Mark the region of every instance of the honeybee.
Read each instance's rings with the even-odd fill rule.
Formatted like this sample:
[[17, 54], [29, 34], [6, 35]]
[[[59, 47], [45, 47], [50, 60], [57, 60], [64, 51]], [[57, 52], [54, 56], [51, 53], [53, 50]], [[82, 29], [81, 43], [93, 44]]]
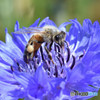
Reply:
[[[65, 32], [60, 30], [56, 27], [55, 26], [45, 25], [45, 26], [40, 28], [36, 27], [38, 28], [32, 28], [34, 29], [30, 28], [26, 29], [27, 31], [26, 32], [22, 32], [25, 30], [23, 28], [23, 31], [21, 32], [26, 33], [34, 33], [29, 40], [25, 48], [24, 54], [23, 57], [24, 61], [27, 63], [30, 61], [28, 60], [32, 60], [35, 54], [35, 53], [40, 47], [42, 43], [46, 42], [47, 44], [55, 42], [60, 45], [63, 46], [64, 45], [64, 41], [66, 36], [66, 33]], [[27, 32], [28, 30], [31, 32]]]

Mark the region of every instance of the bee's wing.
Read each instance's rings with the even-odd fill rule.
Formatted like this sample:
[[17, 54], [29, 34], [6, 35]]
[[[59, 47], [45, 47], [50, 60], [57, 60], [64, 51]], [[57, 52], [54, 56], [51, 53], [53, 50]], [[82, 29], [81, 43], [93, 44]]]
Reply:
[[17, 34], [21, 34], [34, 33], [43, 33], [44, 32], [43, 28], [39, 27], [31, 27], [27, 28], [19, 29], [20, 30], [13, 32]]

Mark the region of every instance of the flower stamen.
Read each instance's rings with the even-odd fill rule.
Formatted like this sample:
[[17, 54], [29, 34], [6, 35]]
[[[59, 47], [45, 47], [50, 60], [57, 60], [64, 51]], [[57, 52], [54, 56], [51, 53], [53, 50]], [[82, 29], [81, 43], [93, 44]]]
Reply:
[[58, 59], [61, 66], [62, 66], [62, 63], [59, 57], [57, 55], [57, 59]]
[[70, 67], [71, 71], [72, 70], [75, 64], [75, 56], [72, 55], [73, 61]]
[[54, 74], [57, 78], [58, 76], [58, 70], [56, 64], [55, 67], [55, 72]]
[[42, 60], [45, 61], [44, 59], [42, 47], [41, 45], [40, 49]]
[[56, 52], [60, 52], [60, 48], [59, 45], [55, 44], [54, 43], [55, 50]]
[[82, 55], [79, 56], [79, 60], [80, 59], [85, 55], [85, 50], [84, 50]]
[[12, 73], [14, 71], [13, 66], [10, 66]]
[[71, 49], [67, 48], [67, 54], [68, 52], [67, 61], [68, 62], [70, 58], [70, 50]]

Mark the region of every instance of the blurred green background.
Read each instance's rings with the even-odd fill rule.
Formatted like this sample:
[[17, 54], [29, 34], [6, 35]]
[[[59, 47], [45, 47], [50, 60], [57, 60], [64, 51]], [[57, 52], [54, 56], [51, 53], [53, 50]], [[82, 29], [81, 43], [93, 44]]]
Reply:
[[[100, 0], [0, 0], [0, 40], [5, 41], [5, 33], [4, 31], [6, 26], [8, 29], [9, 33], [13, 31], [14, 31], [14, 25], [17, 19], [19, 21], [20, 25], [20, 27], [25, 26], [27, 27], [31, 25], [37, 18], [41, 18], [41, 20], [48, 16], [49, 16], [51, 20], [52, 20], [58, 25], [59, 25], [64, 22], [70, 20], [68, 19], [72, 19], [76, 18], [82, 23], [85, 18], [88, 18], [92, 20], [92, 22], [96, 21], [97, 19], [100, 23], [100, 5]], [[91, 99], [89, 100], [100, 100], [100, 96], [98, 96]]]

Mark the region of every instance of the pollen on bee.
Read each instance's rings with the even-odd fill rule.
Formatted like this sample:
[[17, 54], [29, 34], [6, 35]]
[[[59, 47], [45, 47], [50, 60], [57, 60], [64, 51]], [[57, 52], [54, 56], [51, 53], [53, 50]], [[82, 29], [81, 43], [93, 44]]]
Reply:
[[27, 48], [27, 51], [30, 53], [32, 53], [34, 50], [33, 46], [31, 45], [30, 44]]

